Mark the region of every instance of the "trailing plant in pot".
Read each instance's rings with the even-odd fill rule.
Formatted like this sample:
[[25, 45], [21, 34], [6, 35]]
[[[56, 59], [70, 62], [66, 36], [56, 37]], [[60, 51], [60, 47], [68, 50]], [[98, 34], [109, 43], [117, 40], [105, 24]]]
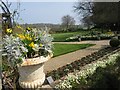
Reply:
[[47, 27], [46, 27], [39, 29], [33, 28], [29, 28], [29, 27], [25, 30], [19, 26], [17, 27], [20, 28], [23, 30], [23, 33], [18, 34], [14, 35], [11, 33], [12, 31], [11, 29], [7, 29], [8, 35], [5, 35], [4, 39], [3, 37], [3, 55], [6, 55], [7, 59], [7, 60], [12, 67], [16, 67], [17, 66], [19, 74], [19, 83], [22, 88], [37, 88], [41, 86], [44, 82], [45, 78], [45, 75], [43, 71], [44, 63], [48, 60], [53, 56], [52, 51], [52, 39], [53, 39], [49, 33], [49, 31]]

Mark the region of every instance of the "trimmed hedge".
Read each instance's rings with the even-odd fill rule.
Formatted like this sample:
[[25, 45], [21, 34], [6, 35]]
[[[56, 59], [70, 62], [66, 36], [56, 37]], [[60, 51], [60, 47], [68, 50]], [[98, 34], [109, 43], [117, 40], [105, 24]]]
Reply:
[[110, 46], [114, 47], [118, 47], [120, 45], [120, 41], [118, 39], [114, 38], [112, 38], [109, 43], [110, 45]]
[[[110, 35], [111, 36], [107, 35], [102, 35], [100, 36], [94, 35], [92, 36], [81, 36], [81, 39], [82, 41], [87, 40], [107, 40], [112, 38], [114, 36]], [[68, 42], [75, 41], [79, 41], [77, 36], [73, 37], [70, 37], [65, 40]]]

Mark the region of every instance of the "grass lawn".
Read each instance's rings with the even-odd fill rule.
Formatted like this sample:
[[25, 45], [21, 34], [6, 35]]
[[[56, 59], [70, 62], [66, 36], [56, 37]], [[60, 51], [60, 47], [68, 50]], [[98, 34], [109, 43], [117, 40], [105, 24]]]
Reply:
[[95, 45], [93, 44], [54, 44], [54, 46], [53, 53], [54, 57], [68, 53], [78, 50], [87, 48], [88, 47]]
[[72, 32], [64, 33], [60, 33], [52, 34], [52, 37], [55, 39], [52, 41], [58, 41], [56, 42], [62, 41], [66, 41], [66, 37], [67, 38], [78, 35], [86, 35], [90, 33], [90, 31], [80, 31], [76, 32]]

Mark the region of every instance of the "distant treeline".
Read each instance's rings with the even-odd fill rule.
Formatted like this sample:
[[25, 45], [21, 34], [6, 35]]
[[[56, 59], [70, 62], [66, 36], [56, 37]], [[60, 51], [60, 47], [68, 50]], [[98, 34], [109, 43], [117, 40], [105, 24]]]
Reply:
[[38, 23], [36, 24], [21, 24], [21, 26], [25, 28], [26, 27], [38, 28], [38, 29], [43, 27], [46, 26], [49, 28], [50, 28], [50, 33], [56, 33], [63, 32], [67, 32], [70, 31], [68, 32], [72, 31], [73, 32], [74, 31], [83, 30], [81, 26], [79, 25], [74, 25], [70, 28], [67, 30], [59, 24], [55, 24], [43, 23]]

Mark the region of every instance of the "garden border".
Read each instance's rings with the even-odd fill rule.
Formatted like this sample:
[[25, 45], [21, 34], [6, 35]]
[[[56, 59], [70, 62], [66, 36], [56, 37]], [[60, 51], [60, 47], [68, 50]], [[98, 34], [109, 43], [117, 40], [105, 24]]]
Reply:
[[[110, 63], [114, 64], [116, 62], [116, 58], [117, 58], [120, 52], [120, 48], [119, 50], [115, 50], [115, 51], [109, 54], [104, 56], [104, 57], [99, 59], [99, 60], [96, 61], [86, 65], [83, 67], [82, 68], [80, 71], [71, 73], [64, 77], [66, 78], [63, 80], [62, 79], [58, 81], [60, 82], [56, 83], [56, 85], [54, 84], [56, 88], [64, 88], [62, 89], [67, 88], [69, 88], [67, 87], [72, 88], [72, 86], [71, 82], [78, 84], [79, 84], [83, 81], [79, 81], [79, 78], [81, 80], [85, 80], [83, 79], [88, 77], [88, 75], [92, 75], [96, 69], [100, 66], [101, 67], [108, 67], [106, 66], [112, 64]], [[108, 57], [109, 55], [110, 57], [111, 58]]]
[[[47, 73], [47, 78], [48, 76], [52, 76], [52, 78], [56, 81], [53, 83], [58, 83], [58, 79], [62, 79], [62, 80], [69, 74], [77, 71], [83, 69], [80, 67], [83, 67], [96, 61], [101, 60], [111, 55], [112, 54], [113, 54], [118, 51], [120, 51], [120, 50], [119, 46], [118, 48], [107, 47], [105, 48], [104, 48], [96, 52], [92, 53], [92, 54], [82, 58], [81, 59], [71, 63], [65, 66], [61, 67], [56, 70], [50, 71], [52, 72]], [[98, 54], [100, 54], [100, 53], [104, 54], [102, 55], [97, 56], [97, 58], [95, 57], [94, 59], [92, 58], [93, 59], [89, 61], [85, 59], [89, 59], [92, 57], [90, 56], [95, 56]], [[46, 80], [45, 85], [47, 82]], [[73, 68], [74, 66], [74, 70]]]

